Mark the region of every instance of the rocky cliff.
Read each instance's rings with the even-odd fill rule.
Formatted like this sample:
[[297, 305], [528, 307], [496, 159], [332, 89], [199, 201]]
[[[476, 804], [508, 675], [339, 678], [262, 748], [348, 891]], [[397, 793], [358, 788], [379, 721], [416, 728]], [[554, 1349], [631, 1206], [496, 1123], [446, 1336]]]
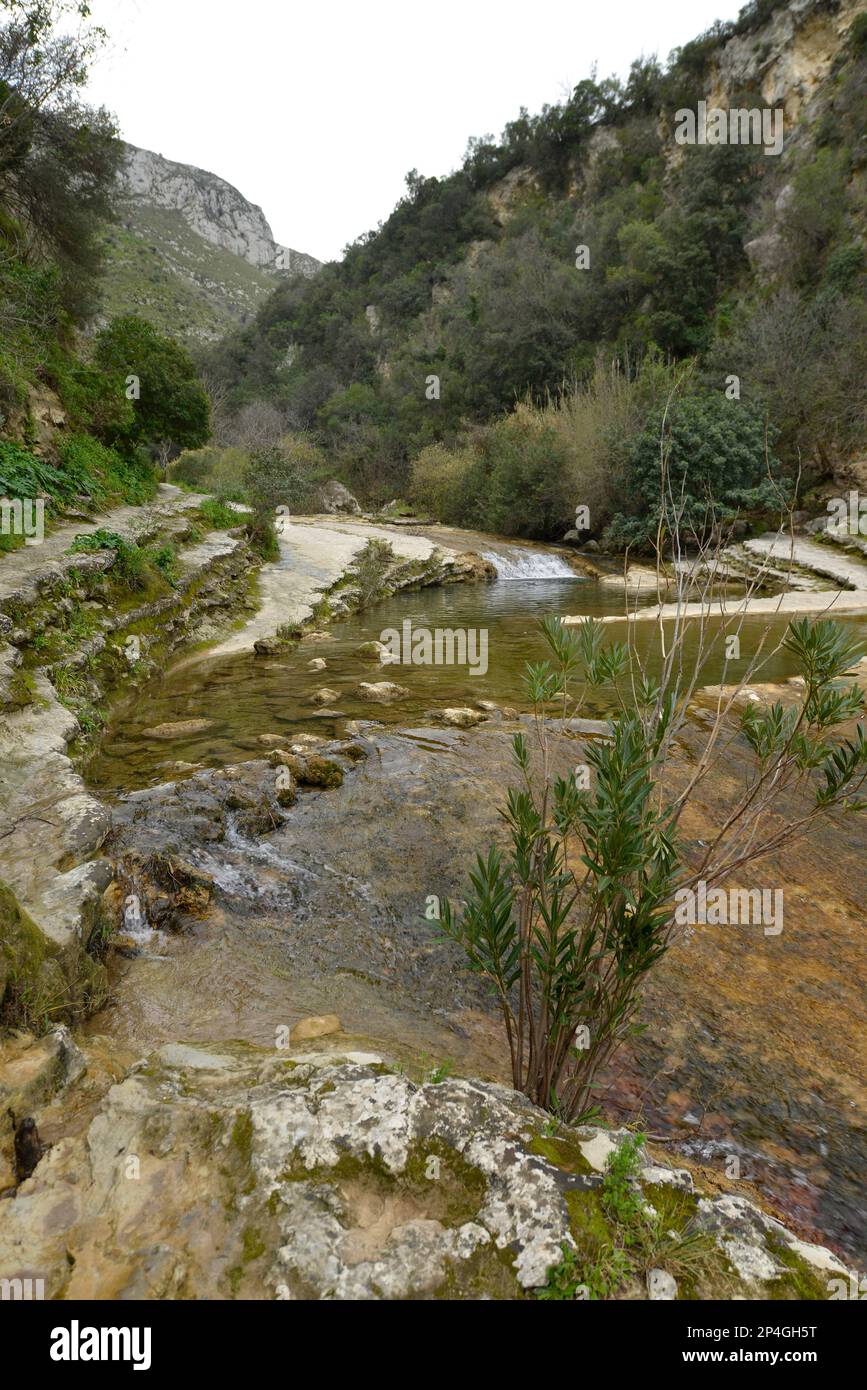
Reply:
[[314, 275], [321, 264], [314, 257], [277, 243], [261, 208], [249, 202], [235, 187], [212, 173], [166, 159], [160, 154], [126, 145], [127, 158], [121, 174], [118, 221], [107, 230], [102, 320], [126, 312], [138, 312], [165, 331], [194, 340], [215, 340], [232, 327], [245, 322], [283, 274]]
[[261, 208], [251, 203], [231, 184], [209, 172], [169, 160], [156, 153], [127, 145], [128, 158], [122, 177], [124, 196], [130, 202], [180, 212], [189, 227], [205, 240], [236, 254], [253, 266], [285, 270], [310, 277], [321, 265], [315, 258], [277, 243]]

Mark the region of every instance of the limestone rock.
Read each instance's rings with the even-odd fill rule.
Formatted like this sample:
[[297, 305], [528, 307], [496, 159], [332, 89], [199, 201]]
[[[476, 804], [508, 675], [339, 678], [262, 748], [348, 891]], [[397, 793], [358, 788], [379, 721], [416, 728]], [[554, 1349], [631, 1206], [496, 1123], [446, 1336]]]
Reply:
[[307, 276], [314, 274], [321, 264], [313, 258], [276, 243], [261, 209], [250, 202], [232, 185], [212, 173], [165, 158], [160, 154], [126, 144], [126, 159], [119, 178], [121, 195], [128, 201], [179, 213], [190, 228], [205, 240], [239, 256], [253, 266], [287, 270]]
[[338, 693], [326, 687], [324, 687], [315, 692], [310, 698], [310, 702], [317, 705], [332, 705], [339, 698]]
[[341, 786], [344, 779], [343, 769], [336, 761], [315, 755], [304, 756], [278, 749], [272, 756], [272, 763], [287, 770], [301, 785], [328, 789]]
[[142, 737], [164, 740], [172, 740], [195, 735], [212, 727], [214, 721], [208, 718], [195, 718], [195, 719], [167, 722], [143, 731]]
[[356, 654], [365, 660], [386, 664], [391, 660], [391, 654], [384, 643], [374, 640], [361, 644], [356, 650]]
[[[173, 1043], [140, 1061], [102, 1095], [86, 1125], [53, 1144], [32, 1176], [4, 1206], [0, 1230], [0, 1268], [8, 1279], [38, 1272], [51, 1299], [247, 1298], [369, 1300], [435, 1297], [510, 1298], [542, 1287], [572, 1241], [570, 1203], [596, 1200], [601, 1177], [560, 1167], [536, 1149], [547, 1118], [524, 1097], [501, 1085], [457, 1078], [417, 1086], [370, 1050], [315, 1045], [341, 1026], [335, 1017], [303, 1020], [291, 1034], [315, 1044], [268, 1052], [239, 1043]], [[715, 1233], [740, 1282], [726, 1296], [751, 1296], [781, 1268], [768, 1240], [823, 1278], [847, 1271], [828, 1250], [806, 1244], [743, 1199], [728, 1196], [698, 1200], [697, 1229]], [[672, 1297], [674, 1281], [660, 1260], [647, 1283], [650, 1298]], [[588, 1125], [575, 1133], [588, 1145], [611, 1135]], [[134, 1156], [137, 1181], [126, 1180]]]
[[307, 785], [324, 788], [332, 788], [342, 785], [344, 776], [342, 768], [335, 761], [314, 755], [306, 759], [306, 769], [301, 780]]
[[387, 704], [410, 694], [409, 690], [393, 682], [387, 682], [369, 683], [363, 682], [358, 685], [356, 693], [362, 699], [381, 704]]
[[489, 714], [482, 710], [475, 710], [468, 707], [452, 707], [441, 710], [434, 715], [437, 721], [448, 726], [465, 729], [477, 726], [489, 719]]
[[0, 1117], [10, 1108], [20, 1117], [45, 1104], [60, 1090], [76, 1081], [87, 1069], [84, 1057], [65, 1026], [59, 1026], [39, 1040], [27, 1035], [20, 1035], [0, 1044]]
[[677, 1297], [678, 1287], [676, 1281], [671, 1274], [662, 1269], [654, 1268], [648, 1272], [646, 1282], [650, 1301], [674, 1301]]
[[331, 480], [322, 487], [319, 500], [322, 510], [330, 514], [345, 513], [356, 515], [361, 515], [361, 508], [357, 500], [345, 486], [336, 480]]

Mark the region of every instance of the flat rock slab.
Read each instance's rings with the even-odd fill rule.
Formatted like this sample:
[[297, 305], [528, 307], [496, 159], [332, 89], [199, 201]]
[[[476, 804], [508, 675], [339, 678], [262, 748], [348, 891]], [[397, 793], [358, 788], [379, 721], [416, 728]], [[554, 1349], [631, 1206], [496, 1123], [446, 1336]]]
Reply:
[[[507, 1087], [465, 1078], [417, 1085], [370, 1053], [267, 1053], [238, 1043], [211, 1050], [206, 1044], [172, 1044], [136, 1065], [104, 1094], [86, 1128], [53, 1145], [5, 1208], [0, 1230], [0, 1265], [6, 1278], [43, 1277], [46, 1297], [66, 1299], [238, 1298], [372, 1300], [438, 1297], [517, 1299], [540, 1289], [574, 1243], [568, 1200], [597, 1202], [601, 1178], [585, 1175], [546, 1156], [547, 1116]], [[737, 1271], [739, 1296], [768, 1297], [763, 1287], [785, 1270], [776, 1249], [825, 1280], [850, 1273], [825, 1247], [808, 1246], [743, 1197], [696, 1198], [695, 1221]], [[636, 1280], [632, 1297], [671, 1298], [674, 1281], [659, 1264], [648, 1288]], [[577, 1132], [558, 1131], [567, 1144], [596, 1132], [589, 1126]]]
[[190, 660], [214, 659], [253, 649], [255, 642], [272, 640], [280, 627], [299, 624], [309, 620], [323, 593], [337, 581], [371, 539], [389, 542], [398, 560], [429, 560], [437, 546], [429, 539], [395, 532], [370, 523], [338, 520], [332, 518], [283, 518], [276, 522], [280, 552], [279, 562], [262, 566], [259, 577], [260, 609], [244, 627], [205, 653], [199, 654]]

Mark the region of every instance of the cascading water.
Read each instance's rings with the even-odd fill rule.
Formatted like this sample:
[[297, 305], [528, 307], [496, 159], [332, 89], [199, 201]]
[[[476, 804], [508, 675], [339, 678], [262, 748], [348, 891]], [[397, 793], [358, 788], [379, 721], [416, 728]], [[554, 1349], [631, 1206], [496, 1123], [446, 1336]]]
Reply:
[[127, 885], [128, 890], [123, 899], [123, 932], [136, 947], [142, 949], [155, 942], [161, 941], [162, 937], [149, 923], [145, 906], [136, 880], [132, 879]]
[[505, 545], [494, 550], [482, 551], [484, 558], [494, 565], [500, 580], [513, 581], [564, 579], [573, 580], [581, 578], [560, 555], [538, 552], [528, 548]]

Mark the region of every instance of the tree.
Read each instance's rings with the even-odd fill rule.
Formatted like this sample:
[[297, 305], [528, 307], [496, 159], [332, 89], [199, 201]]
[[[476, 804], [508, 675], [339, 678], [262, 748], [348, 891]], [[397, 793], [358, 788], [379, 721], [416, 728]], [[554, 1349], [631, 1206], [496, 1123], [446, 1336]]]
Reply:
[[[7, 11], [11, 18], [0, 27], [0, 206], [17, 221], [18, 255], [56, 263], [61, 271], [60, 296], [64, 307], [76, 322], [84, 321], [95, 307], [94, 288], [101, 262], [100, 226], [112, 213], [112, 198], [123, 150], [107, 112], [91, 110], [77, 96], [86, 78], [89, 63], [103, 40], [103, 30], [87, 25], [88, 5], [65, 0], [0, 0], [0, 12]], [[59, 33], [58, 25], [76, 15], [81, 22], [73, 33]]]
[[278, 444], [274, 444], [252, 451], [243, 479], [246, 494], [255, 511], [272, 516], [278, 506], [285, 506], [291, 512], [301, 511], [313, 504], [315, 487], [327, 475], [328, 469], [323, 453], [305, 436], [287, 436]]
[[96, 337], [96, 358], [101, 367], [118, 373], [127, 382], [134, 408], [132, 422], [116, 438], [127, 445], [146, 444], [159, 451], [163, 445], [173, 452], [186, 448], [196, 449], [207, 441], [210, 431], [210, 411], [208, 395], [198, 378], [191, 358], [181, 345], [162, 335], [146, 321], [132, 315], [116, 319]]
[[677, 529], [701, 539], [708, 531], [734, 517], [739, 506], [768, 504], [777, 500], [774, 487], [768, 478], [766, 429], [760, 412], [745, 402], [727, 399], [721, 390], [684, 397], [657, 408], [631, 447], [626, 470], [626, 494], [629, 499], [629, 512], [616, 515], [608, 533], [613, 541], [648, 545], [656, 542], [660, 526], [669, 536]]
[[[90, 63], [105, 39], [104, 29], [88, 24], [90, 10], [86, 0], [0, 0], [0, 16], [5, 12], [9, 17], [0, 30], [0, 150], [15, 137], [21, 128], [28, 125], [35, 114], [45, 109], [63, 110], [85, 83]], [[74, 33], [58, 33], [59, 26], [71, 16], [81, 21]]]
[[784, 288], [753, 304], [744, 304], [733, 319], [728, 335], [715, 342], [709, 366], [720, 382], [729, 372], [739, 375], [745, 399], [767, 413], [779, 431], [778, 451], [792, 472], [811, 462], [828, 472], [834, 457], [845, 458], [861, 446], [867, 430], [867, 313], [863, 298], [830, 292], [809, 301], [790, 288]]
[[[527, 667], [526, 681], [534, 712], [531, 730], [514, 735], [513, 752], [521, 783], [509, 790], [503, 813], [510, 845], [479, 854], [459, 912], [444, 903], [441, 927], [464, 949], [470, 968], [488, 980], [500, 1005], [510, 1053], [513, 1085], [570, 1124], [592, 1115], [599, 1070], [635, 1030], [643, 982], [681, 933], [683, 904], [710, 891], [831, 813], [854, 814], [867, 808], [861, 793], [867, 780], [867, 740], [864, 735], [865, 693], [857, 683], [842, 680], [863, 650], [842, 625], [824, 619], [792, 622], [783, 645], [799, 661], [804, 688], [789, 704], [747, 705], [739, 725], [753, 755], [753, 766], [720, 815], [720, 828], [691, 855], [681, 837], [680, 824], [699, 783], [712, 774], [739, 695], [761, 667], [764, 638], [737, 684], [719, 687], [715, 713], [683, 775], [671, 776], [672, 751], [685, 730], [692, 698], [709, 655], [724, 649], [724, 682], [732, 624], [714, 623], [711, 593], [720, 553], [701, 551], [694, 564], [677, 570], [677, 594], [668, 624], [660, 623], [659, 675], [653, 678], [632, 641], [605, 643], [603, 624], [589, 619], [573, 630], [552, 617], [542, 623], [552, 659]], [[585, 744], [579, 753], [567, 735], [583, 700], [614, 686], [614, 709], [605, 739]], [[697, 615], [690, 623], [684, 600], [698, 591]], [[740, 635], [748, 608], [734, 610], [733, 630]], [[671, 554], [681, 555], [680, 537], [673, 538]], [[858, 719], [853, 736], [844, 726]]]

